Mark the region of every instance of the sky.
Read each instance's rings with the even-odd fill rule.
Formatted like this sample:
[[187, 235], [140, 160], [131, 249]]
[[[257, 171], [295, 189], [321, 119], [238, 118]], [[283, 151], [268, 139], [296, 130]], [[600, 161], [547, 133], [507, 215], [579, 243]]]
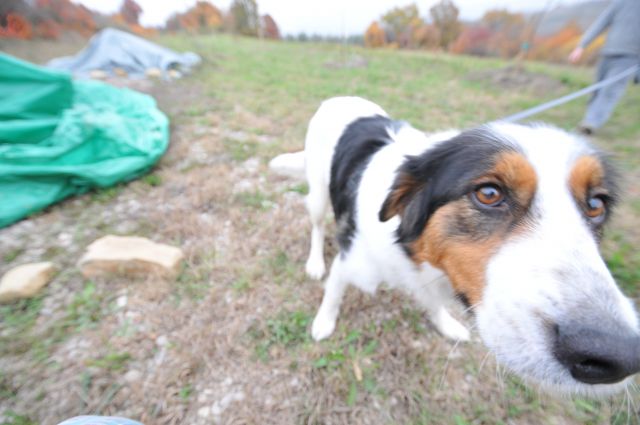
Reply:
[[[415, 2], [411, 0], [257, 0], [260, 14], [269, 14], [274, 18], [283, 34], [296, 34], [303, 32], [310, 34], [334, 35], [363, 34], [370, 23], [395, 6], [403, 6]], [[549, 2], [555, 5], [577, 3], [582, 0], [453, 0], [460, 10], [460, 17], [465, 20], [474, 20], [480, 18], [487, 9], [505, 8], [511, 11], [530, 11], [542, 9]], [[172, 13], [184, 11], [194, 4], [197, 0], [136, 0], [143, 10], [140, 23], [147, 26], [161, 26]], [[105, 13], [112, 13], [119, 8], [122, 0], [72, 0], [77, 3], [81, 3], [92, 9]], [[429, 8], [439, 0], [416, 0], [422, 16], [428, 16]], [[232, 0], [210, 0], [214, 5], [223, 10], [227, 9]]]

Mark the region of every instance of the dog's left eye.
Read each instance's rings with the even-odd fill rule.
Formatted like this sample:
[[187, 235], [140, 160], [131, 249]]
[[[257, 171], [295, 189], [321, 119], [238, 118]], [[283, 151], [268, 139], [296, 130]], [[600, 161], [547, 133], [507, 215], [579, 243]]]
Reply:
[[494, 207], [500, 205], [504, 199], [504, 195], [501, 189], [497, 186], [493, 184], [486, 184], [480, 186], [475, 189], [473, 193], [473, 197], [481, 206], [486, 207]]
[[597, 224], [603, 221], [606, 213], [606, 200], [601, 196], [591, 196], [587, 201], [586, 215], [588, 216], [591, 221]]

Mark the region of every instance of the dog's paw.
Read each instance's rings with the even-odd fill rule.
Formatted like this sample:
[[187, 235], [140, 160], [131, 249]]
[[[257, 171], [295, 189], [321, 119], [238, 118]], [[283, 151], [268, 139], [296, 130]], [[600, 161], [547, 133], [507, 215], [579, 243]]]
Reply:
[[447, 338], [458, 341], [470, 341], [470, 331], [462, 324], [445, 311], [444, 313], [438, 314], [436, 318], [433, 319], [434, 324], [440, 333]]
[[306, 263], [305, 269], [308, 276], [313, 279], [317, 280], [321, 279], [324, 275], [326, 270], [324, 261], [321, 257], [320, 259], [310, 257]]
[[315, 341], [319, 341], [324, 339], [330, 336], [333, 332], [335, 328], [336, 319], [334, 317], [333, 319], [324, 314], [318, 313], [315, 318], [312, 325], [312, 336]]

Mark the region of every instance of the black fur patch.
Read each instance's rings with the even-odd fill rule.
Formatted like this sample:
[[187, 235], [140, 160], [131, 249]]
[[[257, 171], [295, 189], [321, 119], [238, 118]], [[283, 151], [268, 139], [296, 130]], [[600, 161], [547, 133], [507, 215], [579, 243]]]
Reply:
[[337, 239], [341, 250], [344, 254], [349, 250], [356, 227], [355, 217], [356, 199], [360, 182], [362, 175], [372, 156], [384, 146], [393, 142], [389, 134], [389, 129], [396, 129], [403, 124], [382, 116], [376, 115], [355, 120], [345, 130], [336, 146], [331, 166], [330, 195], [337, 226]]
[[459, 292], [455, 294], [455, 298], [462, 303], [465, 308], [466, 311], [469, 312], [473, 313], [472, 305], [471, 304], [468, 298], [464, 293], [460, 292]]
[[[440, 207], [469, 193], [473, 188], [473, 181], [492, 168], [499, 153], [516, 150], [515, 146], [484, 128], [480, 128], [464, 132], [449, 140], [440, 143], [420, 155], [407, 157], [406, 161], [399, 167], [397, 177], [391, 192], [408, 178], [416, 183], [415, 190], [402, 199], [403, 205], [401, 222], [397, 230], [398, 242], [407, 248], [407, 244], [416, 240], [422, 233], [429, 219]], [[383, 205], [379, 215], [382, 222], [386, 214], [387, 202], [392, 198], [390, 196]], [[464, 226], [462, 219], [458, 224]]]

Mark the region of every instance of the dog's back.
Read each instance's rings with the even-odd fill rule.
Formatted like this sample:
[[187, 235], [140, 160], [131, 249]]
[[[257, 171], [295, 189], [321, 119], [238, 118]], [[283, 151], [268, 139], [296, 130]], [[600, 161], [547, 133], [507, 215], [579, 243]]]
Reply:
[[344, 132], [346, 127], [359, 118], [376, 116], [387, 117], [387, 113], [379, 106], [372, 102], [358, 97], [336, 97], [324, 101], [310, 121], [305, 142], [305, 168], [308, 181], [310, 185], [328, 187], [330, 178], [332, 160], [336, 144]]
[[313, 226], [310, 256], [306, 265], [306, 271], [311, 277], [319, 279], [325, 274], [325, 267], [323, 255], [324, 227], [323, 223], [330, 197], [329, 192], [329, 186], [331, 178], [331, 168], [336, 146], [348, 126], [355, 121], [361, 118], [372, 117], [387, 117], [386, 113], [381, 107], [370, 101], [357, 97], [336, 97], [323, 102], [318, 110], [310, 121], [305, 142], [305, 171], [309, 188], [309, 194], [306, 200], [308, 209]]

